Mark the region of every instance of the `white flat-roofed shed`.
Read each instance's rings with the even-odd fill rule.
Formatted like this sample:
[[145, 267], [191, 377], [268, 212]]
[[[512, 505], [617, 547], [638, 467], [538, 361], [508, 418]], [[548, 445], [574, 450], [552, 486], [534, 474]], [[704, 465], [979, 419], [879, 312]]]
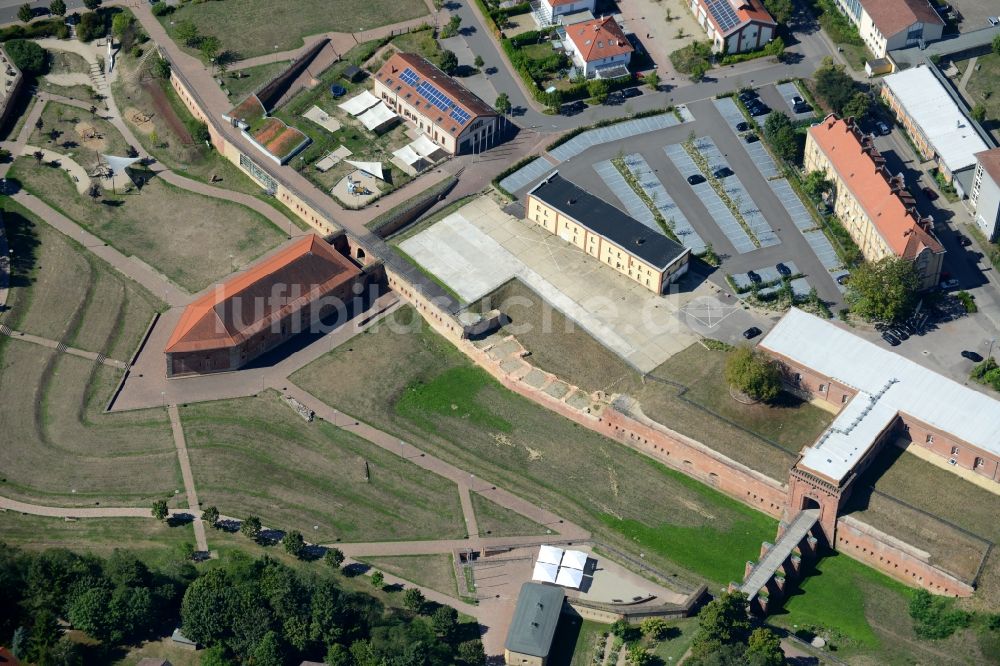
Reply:
[[858, 391], [816, 443], [806, 448], [798, 465], [813, 470], [838, 483], [845, 479], [899, 413], [995, 457], [1000, 457], [1000, 402], [868, 341], [837, 325], [793, 307], [759, 343], [760, 348]]
[[889, 89], [910, 118], [918, 125], [948, 171], [954, 174], [975, 164], [975, 154], [989, 148], [964, 113], [941, 83], [928, 67], [921, 65], [883, 77], [883, 84]]

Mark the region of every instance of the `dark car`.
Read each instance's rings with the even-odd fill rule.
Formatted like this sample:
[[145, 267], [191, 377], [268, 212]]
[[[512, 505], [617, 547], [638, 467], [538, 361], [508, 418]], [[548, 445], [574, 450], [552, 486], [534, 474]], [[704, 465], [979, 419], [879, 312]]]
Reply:
[[759, 96], [757, 92], [753, 90], [747, 90], [739, 93], [739, 99], [746, 104], [751, 100], [755, 100], [759, 98]]
[[744, 139], [746, 143], [754, 143], [760, 140], [756, 134], [750, 133], [745, 135]]
[[969, 247], [972, 243], [971, 239], [964, 235], [958, 233], [957, 237], [958, 241], [962, 247]]
[[928, 200], [933, 201], [937, 200], [939, 197], [938, 193], [929, 187], [926, 186], [921, 188], [921, 190]]
[[750, 281], [756, 284], [762, 284], [762, 279], [760, 275], [753, 271], [748, 271], [747, 276]]
[[758, 105], [749, 110], [752, 117], [758, 117], [770, 113], [771, 109], [765, 105]]
[[882, 339], [886, 341], [890, 346], [897, 346], [900, 344], [900, 340], [887, 331], [882, 333]]
[[563, 105], [560, 109], [560, 114], [566, 116], [572, 116], [580, 113], [586, 109], [587, 105], [582, 101], [578, 101]]
[[812, 111], [812, 107], [808, 104], [804, 102], [796, 104], [792, 107], [794, 113], [799, 114], [806, 113]]
[[633, 88], [628, 88], [622, 91], [624, 98], [628, 99], [632, 98], [637, 97], [643, 94], [641, 89], [637, 87], [631, 87]]
[[909, 335], [902, 327], [896, 326], [888, 330], [888, 332], [899, 339], [899, 340], [904, 341], [909, 338]]
[[843, 274], [836, 277], [836, 282], [840, 285], [844, 285], [848, 283], [850, 279], [850, 274]]
[[609, 94], [608, 95], [604, 103], [606, 105], [619, 105], [624, 103], [625, 99], [625, 95], [620, 91], [616, 91]]
[[695, 185], [700, 184], [705, 182], [705, 177], [699, 174], [692, 174], [687, 177], [687, 182], [691, 185]]
[[776, 269], [780, 275], [784, 277], [788, 277], [792, 275], [792, 271], [789, 267], [782, 263], [776, 264]]
[[728, 177], [733, 175], [734, 173], [731, 168], [727, 167], [720, 167], [713, 172], [714, 178], [720, 179]]
[[745, 339], [749, 340], [761, 335], [762, 331], [756, 327], [751, 327], [746, 329], [742, 334]]
[[961, 356], [969, 360], [977, 363], [982, 361], [983, 357], [979, 354], [972, 351], [964, 350], [961, 352]]
[[745, 122], [739, 122], [736, 126], [737, 131], [742, 132], [750, 131], [750, 127], [749, 123], [744, 121]]

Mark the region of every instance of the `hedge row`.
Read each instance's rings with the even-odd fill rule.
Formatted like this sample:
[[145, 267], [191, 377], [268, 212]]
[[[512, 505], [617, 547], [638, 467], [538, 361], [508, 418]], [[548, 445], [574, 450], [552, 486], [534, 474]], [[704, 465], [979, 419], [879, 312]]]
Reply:
[[29, 24], [15, 24], [0, 29], [0, 41], [7, 41], [13, 39], [28, 39], [50, 37], [65, 39], [69, 37], [69, 28], [61, 17], [30, 22]]

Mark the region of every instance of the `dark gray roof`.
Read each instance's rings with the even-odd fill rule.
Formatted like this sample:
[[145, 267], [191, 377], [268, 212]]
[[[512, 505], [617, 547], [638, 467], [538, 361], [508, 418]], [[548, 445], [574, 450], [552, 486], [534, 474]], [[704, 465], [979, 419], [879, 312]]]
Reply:
[[562, 587], [527, 582], [522, 585], [505, 646], [510, 651], [538, 657], [547, 657], [550, 651], [555, 631], [562, 609], [565, 593]]
[[617, 208], [566, 180], [555, 172], [528, 192], [550, 207], [570, 217], [593, 232], [603, 237], [656, 268], [664, 269], [689, 250], [666, 236], [649, 228]]

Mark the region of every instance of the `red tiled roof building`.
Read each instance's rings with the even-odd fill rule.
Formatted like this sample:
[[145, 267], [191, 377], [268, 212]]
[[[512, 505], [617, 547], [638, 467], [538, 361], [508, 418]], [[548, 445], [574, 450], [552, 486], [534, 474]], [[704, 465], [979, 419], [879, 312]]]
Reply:
[[478, 152], [495, 144], [498, 139], [498, 116], [495, 110], [473, 93], [422, 56], [411, 53], [398, 53], [390, 57], [374, 76], [373, 94], [447, 152], [451, 154]]
[[567, 42], [566, 46], [576, 66], [583, 70], [584, 74], [589, 77], [596, 75], [600, 76], [601, 71], [615, 71], [627, 66], [634, 50], [623, 31], [613, 17], [605, 17], [573, 24], [566, 27]]
[[313, 318], [322, 316], [354, 298], [353, 285], [363, 283], [363, 271], [317, 235], [309, 234], [216, 287], [187, 306], [165, 348], [168, 377], [235, 370], [284, 342], [299, 332], [308, 330]]
[[764, 7], [762, 0], [687, 0], [690, 8], [696, 19], [706, 32], [716, 52], [727, 53], [738, 53], [757, 50], [763, 47], [774, 38], [777, 24]]

